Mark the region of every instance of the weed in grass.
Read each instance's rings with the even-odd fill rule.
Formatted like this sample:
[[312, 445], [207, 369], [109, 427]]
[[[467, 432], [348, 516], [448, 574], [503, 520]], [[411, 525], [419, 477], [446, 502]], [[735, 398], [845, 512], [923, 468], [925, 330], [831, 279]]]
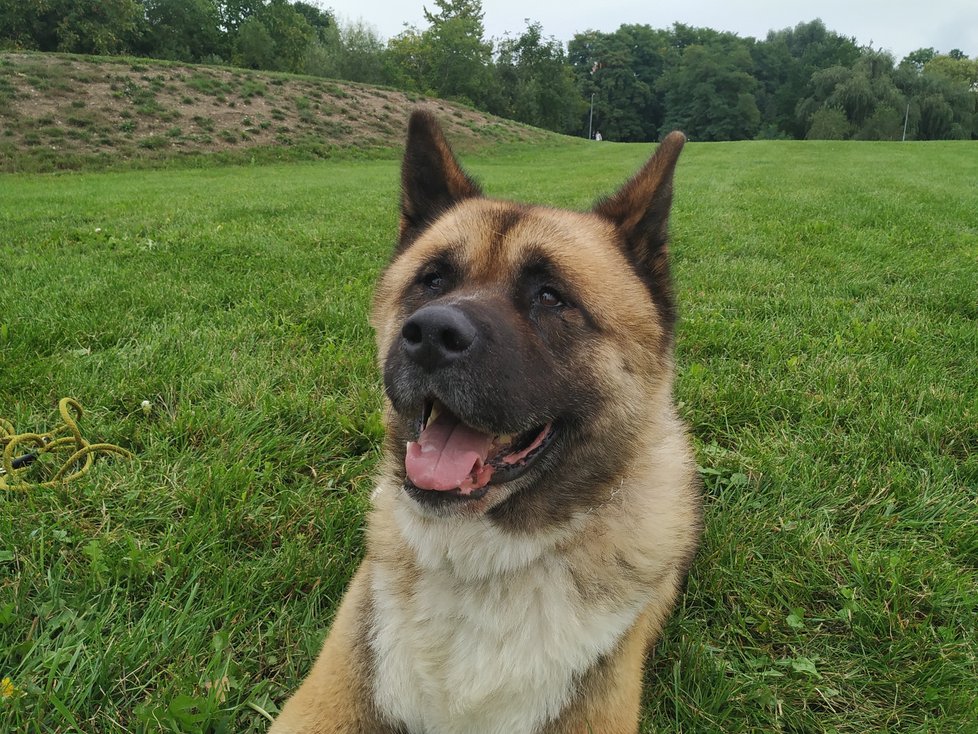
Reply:
[[71, 114], [65, 117], [65, 123], [73, 127], [84, 128], [93, 127], [97, 122], [95, 117], [91, 115], [77, 114]]
[[207, 74], [195, 73], [190, 76], [185, 82], [187, 86], [201, 93], [211, 96], [217, 96], [230, 91], [230, 86], [215, 77]]
[[238, 93], [244, 98], [247, 99], [258, 96], [265, 96], [267, 89], [265, 84], [259, 81], [253, 79], [249, 79], [243, 83]]
[[167, 139], [167, 137], [162, 135], [149, 135], [138, 142], [139, 147], [150, 150], [159, 150], [168, 147], [170, 143]]
[[193, 122], [201, 129], [207, 132], [212, 132], [215, 128], [215, 124], [213, 118], [197, 115], [192, 118]]
[[136, 108], [136, 112], [145, 117], [156, 117], [161, 115], [164, 111], [164, 110], [157, 100], [151, 99], [145, 103], [139, 104]]

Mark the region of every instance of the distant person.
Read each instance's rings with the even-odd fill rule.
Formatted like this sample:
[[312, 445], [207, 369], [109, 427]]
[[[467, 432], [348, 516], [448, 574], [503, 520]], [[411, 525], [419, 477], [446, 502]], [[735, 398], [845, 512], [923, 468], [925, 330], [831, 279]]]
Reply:
[[602, 141], [603, 139], [601, 134], [600, 131], [596, 131], [594, 140], [598, 141]]

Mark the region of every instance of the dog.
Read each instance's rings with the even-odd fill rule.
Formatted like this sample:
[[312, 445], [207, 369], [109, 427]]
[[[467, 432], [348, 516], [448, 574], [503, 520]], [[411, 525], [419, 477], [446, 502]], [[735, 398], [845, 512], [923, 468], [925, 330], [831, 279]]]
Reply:
[[678, 600], [701, 536], [702, 492], [689, 438], [673, 403], [675, 304], [668, 266], [667, 233], [674, 170], [686, 138], [678, 131], [666, 136], [643, 168], [616, 193], [583, 213], [488, 199], [459, 164], [434, 116], [421, 109], [411, 115], [403, 164], [399, 235], [393, 256], [377, 287], [371, 316], [386, 396], [385, 441], [366, 534], [366, 557], [353, 578], [314, 668], [270, 729], [273, 734], [631, 734], [638, 732], [644, 659]]

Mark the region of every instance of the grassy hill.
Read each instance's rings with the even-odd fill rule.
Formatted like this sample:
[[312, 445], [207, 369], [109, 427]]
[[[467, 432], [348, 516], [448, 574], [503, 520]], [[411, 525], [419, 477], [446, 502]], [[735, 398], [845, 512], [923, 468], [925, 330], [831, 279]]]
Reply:
[[400, 146], [409, 110], [423, 103], [436, 110], [463, 151], [506, 142], [554, 139], [558, 136], [454, 104], [387, 89], [325, 79], [224, 67], [191, 65], [168, 62], [54, 54], [2, 53], [0, 57], [0, 171], [42, 171], [164, 165], [174, 160], [195, 157], [215, 161], [285, 160], [342, 155], [367, 155]]

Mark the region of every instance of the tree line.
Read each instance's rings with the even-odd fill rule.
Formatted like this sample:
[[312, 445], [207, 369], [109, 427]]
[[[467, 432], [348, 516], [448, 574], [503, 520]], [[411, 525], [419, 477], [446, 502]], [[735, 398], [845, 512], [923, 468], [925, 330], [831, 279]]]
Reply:
[[600, 130], [606, 140], [651, 141], [672, 129], [683, 129], [692, 139], [712, 141], [764, 138], [889, 140], [898, 139], [978, 139], [978, 60], [958, 50], [917, 49], [898, 63], [888, 52], [858, 45], [854, 39], [829, 30], [819, 19], [769, 33], [763, 40], [679, 24], [663, 30], [644, 25], [623, 25], [613, 32], [586, 31], [575, 35], [566, 46], [531, 21], [521, 33], [494, 40], [485, 38], [481, 0], [437, 0], [424, 13], [425, 27], [410, 27], [385, 42], [368, 24], [338, 24], [331, 12], [308, 2], [279, 0], [0, 0], [0, 47], [95, 54], [132, 55], [191, 62], [232, 64], [250, 68], [296, 72], [390, 86], [456, 100], [504, 117], [574, 136]]

